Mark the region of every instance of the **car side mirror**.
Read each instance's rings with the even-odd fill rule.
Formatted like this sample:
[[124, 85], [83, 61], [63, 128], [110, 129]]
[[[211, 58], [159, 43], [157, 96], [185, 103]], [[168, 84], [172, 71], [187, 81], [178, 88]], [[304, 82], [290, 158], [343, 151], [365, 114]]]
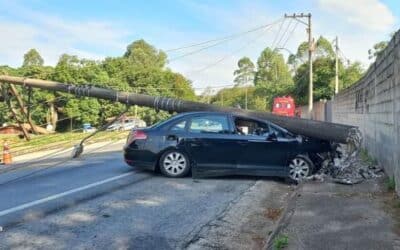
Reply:
[[277, 139], [277, 134], [274, 132], [270, 132], [272, 133], [269, 133], [266, 139], [268, 141], [277, 141], [278, 137]]

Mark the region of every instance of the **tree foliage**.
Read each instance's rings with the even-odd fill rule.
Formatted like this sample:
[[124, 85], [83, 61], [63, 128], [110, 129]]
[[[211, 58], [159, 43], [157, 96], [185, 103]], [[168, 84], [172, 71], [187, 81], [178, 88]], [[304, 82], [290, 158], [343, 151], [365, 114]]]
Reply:
[[242, 57], [238, 62], [238, 69], [234, 71], [235, 78], [234, 81], [235, 82], [237, 86], [243, 86], [250, 83], [251, 84], [253, 83], [255, 74], [255, 66], [253, 62], [247, 57]]
[[368, 50], [369, 59], [374, 59], [380, 55], [381, 55], [385, 48], [387, 47], [388, 43], [387, 41], [382, 41], [373, 45], [373, 48]]
[[[124, 91], [129, 91], [154, 95], [177, 97], [189, 100], [195, 100], [196, 96], [189, 80], [182, 75], [166, 68], [167, 57], [165, 53], [157, 49], [143, 40], [138, 40], [130, 44], [122, 57], [110, 57], [100, 61], [89, 60], [66, 54], [61, 55], [55, 67], [43, 66], [44, 62], [39, 53], [34, 49], [29, 50], [24, 56], [23, 66], [15, 69], [7, 66], [0, 66], [0, 72], [4, 74], [15, 75], [75, 84], [87, 84]], [[31, 97], [31, 115], [36, 124], [44, 125], [49, 123], [61, 130], [68, 128], [72, 119], [75, 127], [80, 127], [82, 123], [90, 123], [96, 126], [100, 125], [107, 118], [117, 115], [125, 109], [125, 105], [95, 98], [80, 98], [70, 94], [53, 92], [33, 89]], [[164, 112], [157, 112], [148, 108], [137, 108], [137, 115], [150, 124], [169, 115]], [[19, 88], [26, 102], [28, 101], [28, 89]], [[4, 114], [0, 118], [0, 122], [13, 122]], [[128, 114], [135, 115], [135, 108], [130, 106]], [[56, 122], [61, 119], [67, 122]]]
[[[315, 101], [322, 99], [330, 99], [334, 92], [335, 62], [335, 56], [333, 48], [331, 44], [328, 40], [321, 36], [317, 41], [314, 49], [315, 49], [313, 64], [313, 97]], [[297, 69], [294, 78], [295, 86], [293, 94], [297, 103], [302, 105], [306, 104], [308, 99], [309, 77], [309, 69], [308, 62], [303, 62]], [[347, 66], [339, 59], [339, 89], [345, 88], [355, 83], [362, 76], [363, 72], [361, 65], [361, 63], [357, 62], [352, 63]], [[304, 50], [306, 42], [303, 42], [298, 49], [297, 58], [292, 60], [299, 62], [300, 58], [304, 57]]]
[[[250, 109], [271, 110], [271, 105], [273, 98], [279, 96], [292, 95], [295, 99], [297, 104], [302, 105], [306, 104], [308, 99], [309, 73], [308, 56], [309, 46], [308, 42], [302, 42], [299, 45], [295, 54], [289, 55], [286, 63], [282, 54], [267, 47], [261, 52], [257, 62], [257, 67], [254, 71], [254, 87], [248, 89], [248, 106]], [[314, 100], [325, 99], [330, 99], [334, 92], [335, 62], [335, 53], [332, 44], [324, 37], [320, 36], [315, 43], [313, 49], [313, 70]], [[344, 64], [342, 60], [339, 60], [339, 85], [340, 89], [346, 88], [358, 81], [362, 75], [364, 70], [359, 62], [355, 62], [348, 64]], [[221, 90], [211, 99], [213, 103], [226, 106], [239, 106], [244, 107], [245, 88], [230, 88]], [[236, 84], [244, 82], [243, 72], [251, 72], [251, 59], [244, 57], [238, 61], [238, 68], [234, 73]]]
[[32, 66], [43, 66], [44, 62], [43, 58], [40, 56], [39, 52], [35, 49], [30, 49], [25, 55], [24, 53], [23, 67]]

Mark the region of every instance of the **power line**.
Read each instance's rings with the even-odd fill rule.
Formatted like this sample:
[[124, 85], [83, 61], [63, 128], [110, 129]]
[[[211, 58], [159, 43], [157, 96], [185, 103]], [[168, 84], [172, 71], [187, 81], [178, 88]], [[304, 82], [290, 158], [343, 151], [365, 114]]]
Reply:
[[[52, 100], [42, 102], [34, 103], [33, 103], [29, 105], [24, 105], [24, 108], [31, 108], [31, 107], [39, 105], [53, 102], [57, 101], [58, 98], [58, 100], [67, 99], [65, 100], [69, 99], [71, 99], [65, 96], [60, 96], [58, 97], [57, 97]], [[9, 108], [2, 108], [4, 109], [0, 109], [0, 112], [4, 112], [9, 111]]]
[[[174, 61], [178, 59], [192, 55], [202, 51], [219, 45], [228, 41], [230, 41], [238, 37], [246, 34], [250, 32], [246, 32], [247, 33], [243, 33], [231, 37], [220, 41], [216, 43], [201, 48], [172, 58], [168, 61], [170, 62]], [[282, 18], [281, 18], [276, 21], [269, 24], [265, 25], [260, 28], [259, 28], [256, 30], [252, 30], [251, 33], [252, 32], [265, 28], [272, 26], [282, 21]]]
[[345, 61], [349, 64], [350, 64], [350, 59], [348, 59], [340, 48], [338, 48], [339, 52], [340, 53], [342, 58], [346, 60]]
[[293, 20], [291, 18], [287, 26], [286, 27], [286, 28], [283, 33], [281, 37], [276, 45], [278, 46], [281, 42], [284, 37], [285, 37], [287, 32], [288, 32], [289, 28], [290, 27]]
[[292, 36], [298, 25], [298, 22], [296, 22], [293, 28], [289, 34], [287, 38], [281, 47], [285, 48], [286, 45], [289, 40]]
[[[265, 25], [259, 26], [249, 30], [237, 33], [222, 37], [213, 39], [198, 43], [191, 44], [183, 46], [176, 48], [165, 50], [165, 52], [169, 52], [181, 50], [193, 47], [195, 47], [222, 40], [226, 40], [247, 34], [267, 27], [272, 24], [267, 24]], [[276, 21], [272, 22], [275, 23], [281, 20], [286, 20], [281, 18]]]
[[247, 41], [245, 45], [227, 55], [226, 55], [219, 59], [215, 62], [211, 64], [210, 64], [203, 68], [192, 72], [196, 72], [197, 73], [202, 72], [218, 64], [226, 59], [230, 57], [247, 47], [253, 43], [258, 40], [266, 34], [264, 32], [271, 28], [273, 26], [271, 26], [264, 30], [260, 35], [249, 41]]
[[276, 43], [278, 38], [280, 35], [280, 33], [282, 29], [283, 25], [286, 21], [286, 17], [285, 19], [284, 17], [283, 22], [281, 22], [281, 24], [275, 37], [271, 45], [271, 48], [274, 48], [275, 47], [275, 43]]

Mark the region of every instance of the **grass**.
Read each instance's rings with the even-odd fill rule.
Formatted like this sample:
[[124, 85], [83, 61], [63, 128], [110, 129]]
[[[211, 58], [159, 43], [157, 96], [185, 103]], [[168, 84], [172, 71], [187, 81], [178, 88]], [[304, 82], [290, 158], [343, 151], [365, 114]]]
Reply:
[[[7, 140], [11, 148], [11, 152], [16, 156], [48, 149], [61, 149], [70, 147], [75, 144], [79, 142], [84, 138], [90, 135], [90, 133], [74, 132], [67, 132], [63, 133], [57, 133], [45, 135], [32, 135], [31, 141], [27, 141], [18, 137], [14, 135], [1, 135], [0, 138], [1, 143]], [[119, 140], [127, 137], [128, 131], [121, 132], [117, 131], [101, 131], [87, 141], [86, 140], [85, 144], [89, 144], [102, 141]]]
[[288, 236], [286, 235], [279, 235], [274, 241], [274, 249], [279, 250], [283, 249], [288, 246], [289, 240], [288, 241]]
[[396, 187], [395, 179], [393, 175], [392, 177], [388, 177], [385, 184], [386, 184], [386, 187], [388, 191], [394, 191]]

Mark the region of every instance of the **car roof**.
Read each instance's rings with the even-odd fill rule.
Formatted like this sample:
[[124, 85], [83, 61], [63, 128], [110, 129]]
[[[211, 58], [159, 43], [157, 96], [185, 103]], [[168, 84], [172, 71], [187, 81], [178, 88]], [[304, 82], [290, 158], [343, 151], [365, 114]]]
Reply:
[[194, 111], [192, 112], [184, 112], [174, 116], [175, 117], [180, 117], [194, 115], [216, 115], [214, 114], [223, 115], [228, 115], [239, 116], [239, 117], [252, 119], [260, 121], [272, 123], [270, 121], [253, 116], [244, 114], [234, 113], [236, 112], [224, 111]]
[[234, 113], [236, 112], [224, 111], [194, 111], [190, 112], [186, 112], [180, 113], [174, 116], [174, 120], [185, 116], [198, 115], [213, 115], [217, 114], [222, 115], [230, 115], [237, 116], [242, 118], [246, 118], [262, 122], [264, 122], [268, 123], [285, 131], [288, 132], [288, 130], [268, 120], [253, 116], [244, 114]]

